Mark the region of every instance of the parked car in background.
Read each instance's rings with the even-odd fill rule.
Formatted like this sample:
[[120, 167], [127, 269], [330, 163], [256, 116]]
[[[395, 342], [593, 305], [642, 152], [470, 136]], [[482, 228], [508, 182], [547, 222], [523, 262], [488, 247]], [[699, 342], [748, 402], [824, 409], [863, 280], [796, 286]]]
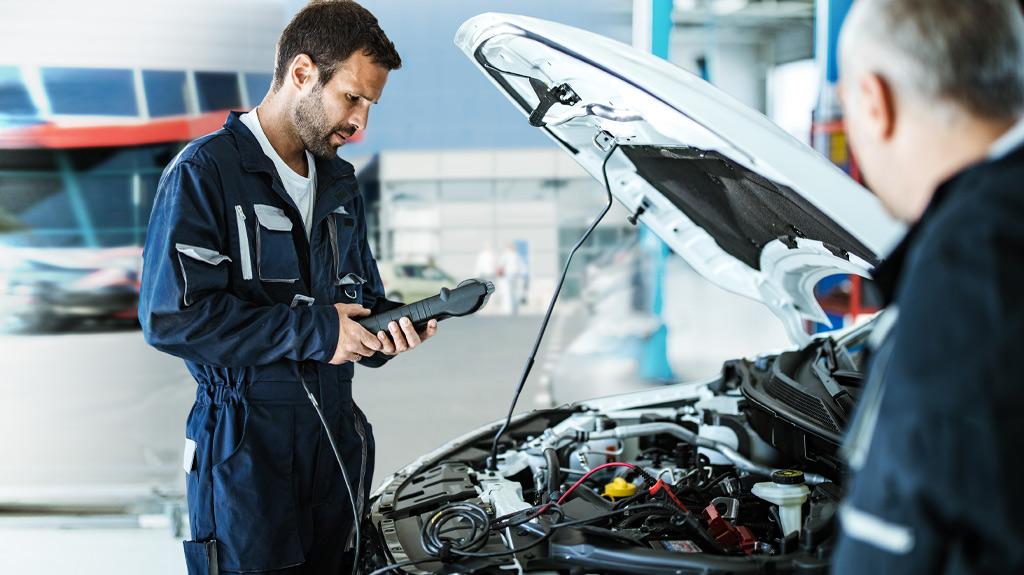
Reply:
[[138, 272], [141, 261], [141, 246], [104, 249], [74, 248], [1, 248], [0, 253], [0, 321], [4, 328], [25, 332], [62, 332], [87, 327], [130, 327], [137, 326]]
[[393, 262], [379, 262], [378, 266], [388, 299], [404, 302], [412, 302], [436, 295], [442, 287], [453, 288], [459, 283], [445, 272], [431, 263]]

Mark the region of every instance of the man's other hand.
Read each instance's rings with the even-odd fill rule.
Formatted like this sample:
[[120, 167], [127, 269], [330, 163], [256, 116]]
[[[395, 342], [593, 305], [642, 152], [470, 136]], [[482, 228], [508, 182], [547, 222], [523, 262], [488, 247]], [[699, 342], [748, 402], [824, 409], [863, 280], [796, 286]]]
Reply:
[[393, 356], [412, 349], [437, 334], [437, 320], [430, 320], [424, 329], [416, 331], [409, 317], [403, 317], [398, 321], [393, 321], [388, 324], [388, 332], [383, 331], [377, 332], [377, 340], [382, 346], [382, 353]]
[[348, 361], [357, 362], [364, 357], [371, 357], [376, 351], [381, 351], [384, 347], [380, 341], [353, 319], [370, 315], [370, 310], [356, 304], [334, 304], [339, 316], [339, 336], [336, 351], [329, 363], [337, 365]]

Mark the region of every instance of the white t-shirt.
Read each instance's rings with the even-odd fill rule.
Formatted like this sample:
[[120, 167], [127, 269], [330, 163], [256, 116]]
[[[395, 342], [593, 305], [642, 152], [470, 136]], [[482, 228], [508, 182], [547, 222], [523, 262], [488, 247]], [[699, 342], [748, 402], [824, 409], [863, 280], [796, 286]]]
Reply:
[[292, 170], [273, 148], [261, 126], [257, 112], [257, 107], [249, 112], [241, 115], [240, 119], [255, 136], [266, 156], [271, 159], [283, 184], [286, 191], [292, 199], [302, 216], [307, 239], [310, 238], [316, 194], [316, 171], [314, 157], [308, 150], [305, 151], [309, 173], [308, 177], [304, 177]]
[[1008, 154], [1024, 143], [1024, 117], [1022, 117], [1012, 128], [992, 145], [989, 151], [989, 160], [995, 160], [1000, 159]]

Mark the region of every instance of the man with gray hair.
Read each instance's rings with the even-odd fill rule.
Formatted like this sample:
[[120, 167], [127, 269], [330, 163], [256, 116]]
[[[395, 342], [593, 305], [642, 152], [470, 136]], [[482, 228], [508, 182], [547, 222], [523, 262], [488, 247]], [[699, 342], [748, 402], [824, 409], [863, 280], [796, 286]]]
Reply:
[[841, 534], [834, 558], [834, 573], [1024, 573], [1024, 456], [1019, 438], [1024, 437], [1024, 392], [1018, 363], [1024, 339], [1024, 99], [1024, 17], [1016, 0], [857, 0], [843, 29], [840, 46], [841, 90], [849, 139], [867, 182], [892, 214], [911, 225], [908, 235], [875, 272], [888, 306], [873, 330], [868, 381], [844, 448], [852, 476], [840, 515]]

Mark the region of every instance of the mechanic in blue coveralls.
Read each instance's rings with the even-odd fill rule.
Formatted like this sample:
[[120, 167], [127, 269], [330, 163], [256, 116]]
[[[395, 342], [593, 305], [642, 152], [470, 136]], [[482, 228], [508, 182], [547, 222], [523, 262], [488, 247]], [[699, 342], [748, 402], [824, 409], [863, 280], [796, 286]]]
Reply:
[[867, 384], [843, 448], [853, 477], [840, 513], [841, 533], [833, 572], [844, 574], [919, 573], [1024, 573], [1024, 381], [1021, 374], [1021, 351], [1024, 339], [1024, 16], [1016, 0], [856, 0], [841, 35], [841, 84], [849, 139], [868, 183], [892, 214], [911, 225], [908, 235], [874, 274], [889, 303], [875, 325]]
[[195, 404], [187, 420], [185, 461], [191, 540], [184, 543], [189, 573], [232, 572], [342, 573], [350, 569], [353, 514], [346, 486], [319, 420], [300, 383], [300, 372], [320, 403], [335, 436], [359, 505], [365, 503], [373, 471], [374, 445], [371, 428], [351, 396], [354, 363], [376, 367], [436, 334], [436, 321], [417, 334], [407, 318], [377, 334], [366, 332], [355, 319], [399, 306], [386, 300], [378, 269], [368, 246], [364, 206], [351, 165], [337, 156], [338, 148], [367, 124], [370, 107], [380, 99], [389, 71], [400, 68], [400, 57], [372, 14], [354, 2], [315, 2], [298, 13], [279, 37], [273, 85], [259, 107], [245, 114], [231, 112], [223, 129], [188, 144], [166, 169], [160, 182], [146, 241], [139, 314], [147, 341], [156, 348], [184, 359], [198, 386]]

